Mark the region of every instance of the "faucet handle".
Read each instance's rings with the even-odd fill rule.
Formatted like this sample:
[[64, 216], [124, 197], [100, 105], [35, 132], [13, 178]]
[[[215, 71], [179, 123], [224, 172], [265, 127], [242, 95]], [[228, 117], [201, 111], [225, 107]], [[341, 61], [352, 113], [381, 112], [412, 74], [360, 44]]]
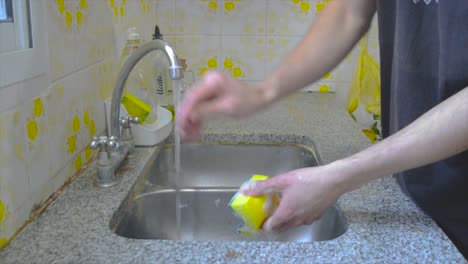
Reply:
[[128, 119], [129, 123], [134, 124], [140, 124], [140, 118], [136, 117], [129, 116]]
[[116, 138], [117, 137], [113, 137], [109, 138], [105, 136], [99, 136], [101, 137], [94, 136], [90, 144], [90, 148], [93, 149], [97, 149], [99, 148], [101, 152], [107, 152], [107, 151], [116, 149], [118, 146], [118, 142]]
[[137, 117], [127, 116], [129, 117], [122, 117], [118, 120], [120, 120], [120, 125], [124, 128], [130, 128], [130, 125], [133, 124], [140, 124], [140, 119]]
[[99, 148], [101, 145], [99, 137], [95, 136], [94, 135], [91, 141], [89, 147], [90, 145], [90, 148], [94, 150]]
[[118, 148], [119, 144], [118, 142], [118, 138], [115, 136], [111, 136], [107, 141], [107, 145], [110, 150], [114, 150]]
[[128, 118], [122, 117], [120, 117], [119, 120], [120, 125], [124, 128], [128, 128], [130, 124], [129, 125]]

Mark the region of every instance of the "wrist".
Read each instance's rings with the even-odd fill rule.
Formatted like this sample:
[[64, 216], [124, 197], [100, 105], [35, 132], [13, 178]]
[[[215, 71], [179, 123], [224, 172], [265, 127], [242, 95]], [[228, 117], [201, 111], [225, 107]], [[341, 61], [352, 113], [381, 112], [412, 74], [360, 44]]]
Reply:
[[259, 102], [260, 101], [261, 105], [266, 106], [271, 104], [275, 101], [276, 101], [279, 95], [279, 83], [273, 79], [266, 79], [257, 85], [255, 88], [257, 90], [258, 98]]
[[328, 172], [327, 177], [336, 188], [342, 194], [352, 191], [356, 189], [361, 185], [357, 176], [358, 174], [351, 164], [349, 160], [343, 159], [345, 160], [338, 160], [329, 164], [325, 165], [325, 167]]

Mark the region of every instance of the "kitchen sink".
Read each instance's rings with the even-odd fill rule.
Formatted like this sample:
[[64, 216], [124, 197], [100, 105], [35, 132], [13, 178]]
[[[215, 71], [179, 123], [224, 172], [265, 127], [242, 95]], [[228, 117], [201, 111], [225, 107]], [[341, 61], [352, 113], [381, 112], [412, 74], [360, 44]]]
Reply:
[[[260, 174], [272, 176], [295, 169], [304, 167], [317, 166], [317, 161], [314, 152], [307, 148], [295, 145], [239, 144], [193, 143], [195, 144], [183, 144], [181, 148], [181, 174], [179, 178], [180, 187], [228, 187], [237, 188], [254, 174]], [[171, 146], [164, 148], [153, 164], [153, 166], [148, 176], [148, 180], [154, 184], [168, 186], [175, 172], [174, 163], [174, 148]]]
[[[180, 239], [186, 241], [194, 240], [201, 241], [262, 241], [266, 240], [303, 242], [320, 241], [333, 239], [346, 232], [346, 221], [336, 206], [328, 209], [324, 215], [312, 225], [306, 225], [276, 234], [260, 234], [252, 238], [240, 235], [237, 230], [241, 222], [231, 211], [228, 205], [229, 201], [242, 183], [249, 179], [252, 174], [260, 174], [274, 176], [298, 168], [314, 166], [318, 164], [317, 156], [312, 148], [293, 143], [268, 144], [264, 143], [224, 143], [202, 142], [181, 145], [181, 173], [179, 181], [180, 209], [181, 216], [180, 229]], [[176, 201], [176, 188], [170, 184], [174, 173], [174, 147], [168, 144], [156, 156], [152, 158], [137, 182], [112, 219], [111, 226], [115, 233], [124, 237], [140, 239], [154, 239], [177, 240]]]

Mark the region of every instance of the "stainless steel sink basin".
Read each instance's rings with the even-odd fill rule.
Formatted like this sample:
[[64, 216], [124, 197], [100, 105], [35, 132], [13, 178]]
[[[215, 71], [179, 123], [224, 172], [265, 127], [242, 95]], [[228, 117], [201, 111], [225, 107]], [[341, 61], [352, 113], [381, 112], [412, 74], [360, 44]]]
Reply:
[[[280, 234], [270, 235], [261, 234], [253, 239], [238, 234], [237, 229], [241, 221], [233, 215], [228, 205], [229, 201], [241, 184], [253, 174], [261, 174], [273, 176], [290, 170], [308, 166], [316, 166], [318, 162], [313, 149], [298, 144], [246, 144], [193, 143], [195, 144], [184, 144], [181, 149], [181, 158], [182, 174], [179, 181], [180, 185], [181, 212], [180, 239], [187, 240], [224, 241], [254, 240], [295, 241], [300, 242], [321, 241], [336, 238], [346, 231], [345, 221], [336, 207], [330, 208], [323, 217], [311, 225], [289, 230]], [[111, 227], [116, 234], [129, 238], [148, 239], [166, 239], [177, 240], [176, 207], [176, 192], [174, 186], [170, 186], [169, 181], [174, 172], [173, 163], [173, 154], [174, 150], [172, 146], [166, 146], [148, 166], [114, 216], [111, 222]]]
[[[260, 174], [272, 176], [295, 169], [304, 167], [317, 166], [317, 161], [312, 150], [298, 145], [236, 144], [213, 144], [205, 143], [203, 144], [183, 144], [181, 148], [181, 173], [179, 182], [182, 187], [230, 187], [237, 188], [253, 174]], [[169, 178], [174, 177], [174, 147], [166, 147], [160, 154], [154, 164], [148, 179], [153, 184], [169, 186]]]

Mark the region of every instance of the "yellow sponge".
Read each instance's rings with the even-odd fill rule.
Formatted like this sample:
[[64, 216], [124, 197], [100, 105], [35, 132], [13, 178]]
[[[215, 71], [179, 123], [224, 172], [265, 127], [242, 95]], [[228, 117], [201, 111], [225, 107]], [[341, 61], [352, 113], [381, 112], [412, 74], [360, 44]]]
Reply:
[[140, 100], [140, 99], [133, 95], [128, 93], [123, 95], [121, 102], [127, 110], [128, 114], [134, 117], [138, 117], [140, 119], [140, 123], [144, 123], [144, 122], [148, 116], [151, 111], [151, 106]]
[[[241, 218], [244, 224], [239, 230], [242, 235], [251, 236], [260, 230], [263, 223], [272, 213], [273, 210], [277, 207], [279, 203], [279, 199], [276, 194], [272, 195], [264, 195], [256, 197], [243, 195], [241, 192], [237, 192], [231, 200], [230, 205], [234, 213], [240, 218]], [[259, 175], [253, 175], [250, 180], [251, 181], [266, 180], [270, 178], [267, 176]]]

